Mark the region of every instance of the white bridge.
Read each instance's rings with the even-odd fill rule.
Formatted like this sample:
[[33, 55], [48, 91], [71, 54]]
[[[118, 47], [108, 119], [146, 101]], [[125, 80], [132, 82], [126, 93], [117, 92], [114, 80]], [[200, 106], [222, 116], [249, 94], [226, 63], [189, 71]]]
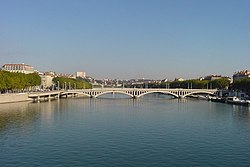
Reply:
[[171, 95], [176, 98], [183, 98], [187, 96], [198, 94], [204, 94], [213, 95], [219, 90], [215, 89], [162, 89], [147, 89], [139, 88], [141, 89], [135, 88], [98, 88], [93, 89], [84, 89], [78, 90], [80, 89], [74, 90], [69, 90], [66, 92], [74, 94], [85, 95], [89, 97], [96, 98], [102, 95], [107, 94], [124, 94], [129, 96], [133, 98], [139, 98], [147, 94], [156, 93], [160, 93], [164, 94]]

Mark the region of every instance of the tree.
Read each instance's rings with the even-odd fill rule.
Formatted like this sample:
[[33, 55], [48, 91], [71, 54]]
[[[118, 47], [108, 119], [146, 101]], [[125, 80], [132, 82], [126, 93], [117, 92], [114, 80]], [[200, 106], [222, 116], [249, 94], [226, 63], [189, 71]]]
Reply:
[[217, 79], [210, 82], [211, 83], [213, 88], [222, 89], [227, 89], [229, 87], [230, 81], [228, 78], [219, 78], [221, 79]]
[[36, 73], [29, 74], [17, 73], [13, 73], [6, 71], [0, 71], [0, 91], [3, 92], [7, 90], [20, 90], [28, 88], [32, 86], [38, 86], [41, 84], [41, 80], [40, 76]]
[[76, 85], [76, 89], [88, 89], [92, 88], [92, 85], [89, 83], [83, 80], [69, 78], [63, 77], [55, 77], [54, 79], [53, 77], [53, 81], [57, 86], [59, 80], [59, 87], [61, 88], [65, 88], [65, 84], [66, 82], [66, 86], [67, 90], [69, 87], [69, 83], [71, 86], [71, 88], [75, 88]]
[[234, 80], [233, 84], [232, 85], [232, 89], [235, 90], [241, 90], [245, 92], [249, 92], [250, 88], [250, 78], [243, 78], [245, 79], [240, 79]]
[[229, 82], [228, 78], [220, 78], [222, 79], [211, 80], [213, 81], [205, 80], [201, 80], [195, 79], [191, 80], [179, 81], [175, 81], [170, 83], [170, 87], [173, 88], [185, 88], [202, 89], [206, 89], [210, 88], [217, 89], [225, 89], [229, 87], [230, 81]]

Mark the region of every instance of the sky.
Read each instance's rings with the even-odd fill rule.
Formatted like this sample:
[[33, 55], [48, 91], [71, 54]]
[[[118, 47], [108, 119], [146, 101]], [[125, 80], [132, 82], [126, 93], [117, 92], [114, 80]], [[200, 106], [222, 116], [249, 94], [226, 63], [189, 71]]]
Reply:
[[187, 79], [196, 78], [212, 74], [216, 74], [231, 77], [237, 71], [250, 69], [250, 0], [244, 0], [0, 0], [0, 61], [1, 65], [8, 63], [23, 63], [31, 65], [40, 71], [54, 71], [58, 73], [74, 73], [78, 71], [84, 71], [89, 75], [97, 79], [104, 79], [108, 78], [117, 79], [145, 78], [152, 79], [172, 79], [181, 77]]

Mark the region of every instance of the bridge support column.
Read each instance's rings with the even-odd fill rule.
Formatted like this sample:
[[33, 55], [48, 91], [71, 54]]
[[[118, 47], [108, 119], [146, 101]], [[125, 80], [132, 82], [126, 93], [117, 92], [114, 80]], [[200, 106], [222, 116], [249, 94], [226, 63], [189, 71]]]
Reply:
[[38, 94], [37, 101], [40, 102], [40, 96]]
[[136, 99], [140, 98], [139, 97], [135, 95], [131, 98]]

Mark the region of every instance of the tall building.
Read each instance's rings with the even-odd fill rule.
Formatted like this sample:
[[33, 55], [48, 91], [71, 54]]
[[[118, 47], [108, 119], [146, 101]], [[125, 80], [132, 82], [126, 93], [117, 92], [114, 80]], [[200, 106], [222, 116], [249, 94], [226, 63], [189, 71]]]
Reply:
[[30, 66], [31, 65], [27, 65], [23, 63], [21, 64], [5, 64], [2, 66], [2, 70], [12, 72], [17, 72], [27, 74], [34, 73], [35, 71], [34, 72], [34, 67]]
[[86, 78], [86, 73], [84, 72], [76, 72], [76, 77]]

